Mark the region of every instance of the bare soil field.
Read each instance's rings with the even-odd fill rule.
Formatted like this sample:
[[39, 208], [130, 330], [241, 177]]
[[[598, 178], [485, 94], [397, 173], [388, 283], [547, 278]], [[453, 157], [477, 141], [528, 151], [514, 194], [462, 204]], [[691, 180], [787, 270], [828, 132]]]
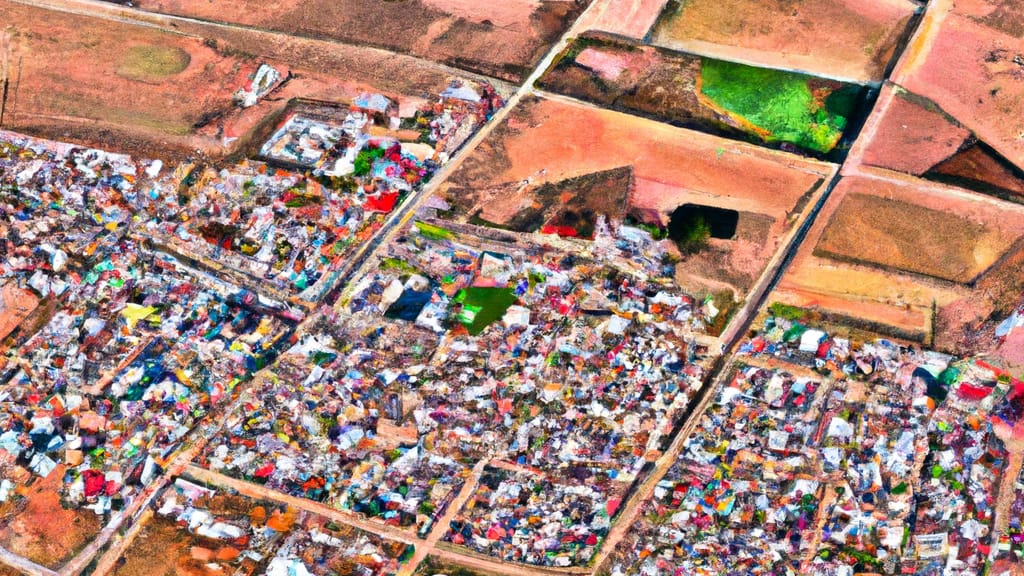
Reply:
[[1009, 246], [1013, 239], [1004, 237], [984, 224], [967, 219], [955, 214], [885, 197], [866, 194], [851, 193], [847, 195], [833, 216], [814, 250], [815, 255], [845, 261], [874, 264], [890, 269], [919, 274], [966, 284], [991, 265]]
[[[154, 21], [137, 25], [116, 21], [118, 7], [97, 11], [95, 17], [83, 16], [50, 7], [31, 6], [0, 0], [0, 8], [13, 19], [9, 34], [12, 85], [5, 120], [10, 128], [26, 133], [128, 153], [142, 157], [179, 158], [200, 151], [214, 159], [234, 152], [256, 126], [280, 113], [290, 98], [303, 97], [346, 103], [361, 93], [382, 93], [398, 102], [400, 109], [410, 113], [426, 99], [435, 98], [453, 78], [474, 75], [411, 56], [390, 54], [377, 49], [291, 36], [280, 33], [190, 21], [136, 12]], [[292, 77], [257, 105], [244, 110], [234, 106], [232, 97], [261, 63], [267, 63]], [[496, 87], [507, 94], [510, 86], [497, 80]], [[22, 60], [21, 82], [17, 82], [17, 63]], [[76, 10], [86, 7], [70, 2], [66, 8]]]
[[62, 482], [64, 466], [60, 464], [46, 479], [38, 479], [26, 488], [23, 501], [13, 510], [0, 511], [0, 546], [31, 561], [51, 569], [57, 569], [89, 543], [103, 528], [102, 517], [87, 509], [64, 509], [59, 502], [58, 489]]
[[914, 13], [916, 5], [908, 0], [883, 0], [872, 2], [857, 0], [672, 0], [653, 35], [653, 43], [666, 47], [773, 67], [802, 70], [813, 74], [862, 82], [879, 81]]
[[867, 121], [859, 139], [850, 156], [850, 161], [859, 161], [872, 166], [886, 168], [916, 175], [924, 174], [928, 169], [956, 153], [971, 133], [945, 114], [933, 103], [888, 84], [883, 87], [872, 114]]
[[882, 90], [874, 111], [850, 157], [850, 161], [903, 172], [954, 185], [1014, 201], [1024, 202], [1024, 172], [1003, 158], [998, 153], [928, 99], [888, 83]]
[[39, 303], [39, 298], [31, 290], [20, 288], [14, 283], [0, 284], [0, 342], [7, 338], [19, 325], [35, 311]]
[[68, 131], [73, 134], [77, 127], [138, 134], [152, 140], [181, 141], [192, 132], [194, 125], [206, 114], [232, 107], [232, 93], [242, 85], [248, 72], [245, 60], [220, 54], [199, 40], [143, 27], [46, 10], [0, 0], [0, 9], [10, 36], [11, 84], [7, 110], [10, 127], [18, 130], [38, 126], [69, 126]]
[[517, 211], [493, 207], [496, 203], [545, 210], [544, 199], [532, 194], [546, 184], [630, 166], [633, 180], [628, 210], [649, 222], [667, 226], [670, 214], [678, 207], [688, 203], [735, 210], [741, 213], [736, 239], [716, 241], [713, 248], [689, 259], [679, 268], [679, 273], [692, 273], [713, 283], [724, 283], [743, 293], [764, 269], [793, 220], [834, 169], [833, 165], [669, 126], [664, 123], [547, 97], [525, 99], [502, 125], [498, 126], [439, 190], [453, 208], [448, 217], [465, 223], [486, 212], [491, 224], [506, 228]]
[[179, 527], [173, 522], [165, 518], [154, 516], [141, 531], [124, 554], [113, 574], [120, 576], [136, 576], [182, 574], [194, 574], [201, 575], [211, 571], [203, 570], [201, 566], [187, 566], [190, 559], [189, 541], [191, 540], [189, 532]]
[[1024, 262], [1024, 207], [895, 173], [865, 167], [849, 171], [833, 192], [771, 299], [794, 305], [812, 307], [891, 327], [894, 333], [923, 335], [925, 341], [937, 335], [936, 345], [947, 352], [963, 349], [966, 334], [1018, 301], [1024, 282], [1018, 271]]
[[588, 13], [582, 17], [580, 29], [607, 32], [620, 36], [640, 40], [644, 39], [656, 23], [668, 0], [633, 0], [626, 2], [621, 1], [602, 3], [599, 9]]
[[1019, 114], [1024, 105], [1024, 82], [1020, 82], [1022, 70], [1019, 60], [1024, 51], [1024, 40], [1014, 22], [1020, 18], [1018, 5], [1016, 17], [1000, 20], [999, 15], [1006, 7], [997, 0], [975, 0], [954, 6], [952, 0], [939, 0], [930, 4], [916, 35], [909, 44], [892, 76], [892, 81], [914, 93], [928, 98], [1015, 165], [1024, 167], [1024, 115]]
[[338, 40], [353, 44], [374, 46], [427, 58], [507, 80], [520, 80], [587, 5], [585, 0], [510, 0], [502, 2], [482, 2], [471, 0], [408, 0], [400, 2], [385, 0], [278, 0], [270, 3], [260, 0], [143, 0], [136, 4], [143, 10], [236, 24], [316, 38]]

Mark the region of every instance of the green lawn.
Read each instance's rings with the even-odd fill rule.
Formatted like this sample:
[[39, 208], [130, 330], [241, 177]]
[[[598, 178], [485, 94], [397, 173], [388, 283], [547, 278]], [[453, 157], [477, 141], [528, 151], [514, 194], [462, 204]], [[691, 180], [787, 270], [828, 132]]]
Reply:
[[459, 321], [467, 326], [468, 331], [473, 335], [477, 335], [495, 321], [503, 317], [508, 308], [517, 300], [512, 288], [480, 287], [471, 287], [460, 291], [456, 296], [454, 301], [463, 305], [463, 311], [458, 317]]
[[767, 142], [788, 142], [809, 150], [826, 153], [836, 146], [856, 105], [856, 97], [861, 87], [836, 83], [836, 88], [827, 87], [826, 81], [818, 81], [819, 89], [828, 95], [816, 100], [811, 87], [813, 77], [801, 74], [749, 66], [717, 60], [704, 59], [701, 71], [701, 92], [715, 105], [741, 117], [755, 126], [768, 132]]

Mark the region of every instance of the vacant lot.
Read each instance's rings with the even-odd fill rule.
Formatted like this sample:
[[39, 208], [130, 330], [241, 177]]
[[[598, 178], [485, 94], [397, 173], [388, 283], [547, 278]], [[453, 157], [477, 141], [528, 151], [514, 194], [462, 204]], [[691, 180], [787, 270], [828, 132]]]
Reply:
[[585, 8], [588, 0], [510, 0], [499, 2], [486, 2], [470, 0], [316, 0], [309, 1], [283, 0], [269, 3], [262, 0], [143, 0], [136, 4], [144, 10], [240, 24], [289, 33], [379, 47], [424, 57], [508, 80], [520, 80], [546, 50]]
[[837, 184], [772, 298], [791, 304], [842, 314], [893, 328], [892, 334], [917, 334], [927, 343], [935, 333], [935, 344], [945, 351], [961, 350], [965, 337], [993, 315], [1004, 313], [1009, 303], [1017, 302], [1023, 289], [1020, 271], [1024, 265], [1024, 207], [898, 174], [865, 167], [853, 170]]
[[632, 0], [626, 1], [605, 2], [585, 16], [586, 20], [581, 21], [581, 30], [595, 30], [612, 33], [621, 36], [639, 40], [643, 39], [654, 25], [668, 0]]
[[24, 493], [0, 507], [0, 546], [38, 564], [56, 570], [70, 559], [98, 535], [103, 526], [103, 518], [86, 509], [66, 509], [61, 505], [58, 489], [62, 482], [65, 469], [61, 464], [47, 478], [38, 478], [24, 489]]
[[143, 27], [29, 7], [0, 0], [0, 8], [10, 35], [12, 68], [12, 83], [7, 112], [13, 127], [54, 126], [56, 131], [81, 127], [136, 133], [158, 139], [180, 140], [192, 133], [194, 126], [204, 115], [231, 108], [233, 92], [246, 80], [245, 60], [222, 55], [199, 40]]
[[867, 263], [961, 283], [968, 282], [987, 268], [1007, 249], [1012, 241], [1008, 241], [995, 229], [956, 214], [898, 200], [862, 194], [851, 194], [843, 200], [815, 248], [816, 255], [857, 263]]
[[671, 48], [776, 67], [797, 69], [827, 76], [863, 82], [881, 80], [884, 71], [917, 6], [909, 0], [880, 0], [872, 2], [857, 0], [675, 0], [666, 7], [667, 13], [654, 33], [654, 43]]
[[[932, 2], [922, 20], [918, 34], [910, 44], [892, 76], [894, 83], [931, 100], [1006, 158], [1018, 166], [1024, 166], [1024, 115], [1020, 114], [1024, 101], [1024, 84], [1021, 80], [1021, 58], [1024, 53], [1024, 37], [1007, 33], [1002, 29], [1018, 18], [997, 22], [995, 2], [972, 1], [962, 7], [949, 0]], [[970, 12], [980, 4], [989, 4], [992, 11], [987, 17], [979, 18]]]
[[[601, 212], [613, 218], [622, 211], [614, 201], [625, 186], [629, 188], [627, 212], [649, 223], [665, 226], [676, 207], [689, 203], [741, 211], [740, 227], [734, 240], [714, 240], [712, 248], [687, 260], [677, 271], [719, 290], [730, 286], [743, 293], [761, 273], [793, 221], [791, 217], [833, 170], [831, 165], [747, 144], [734, 142], [630, 115], [549, 98], [528, 98], [484, 141], [440, 189], [453, 208], [448, 217], [463, 222], [474, 222], [506, 227], [527, 221], [529, 230], [548, 222], [554, 226], [565, 223], [558, 218], [560, 208]], [[601, 199], [587, 199], [588, 194], [601, 194]]]

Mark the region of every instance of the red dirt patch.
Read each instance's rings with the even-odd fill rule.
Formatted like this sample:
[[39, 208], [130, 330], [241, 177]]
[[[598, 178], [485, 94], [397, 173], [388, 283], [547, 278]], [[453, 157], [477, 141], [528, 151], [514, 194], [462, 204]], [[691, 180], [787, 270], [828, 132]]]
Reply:
[[619, 1], [605, 2], [584, 16], [580, 23], [582, 30], [593, 30], [606, 32], [638, 40], [643, 39], [655, 24], [668, 0], [635, 0], [627, 2]]
[[965, 140], [971, 135], [970, 131], [952, 122], [935, 107], [928, 107], [925, 100], [887, 86], [883, 90], [869, 123], [876, 125], [873, 134], [866, 130], [862, 138], [867, 141], [861, 144], [864, 148], [862, 159], [865, 164], [921, 175], [931, 167], [954, 154]]
[[[861, 168], [838, 183], [772, 298], [794, 305], [813, 306], [892, 328], [894, 333], [919, 334], [926, 342], [931, 340], [934, 307], [944, 319], [935, 334], [943, 337], [937, 344], [945, 351], [955, 352], [962, 341], [962, 332], [973, 328], [979, 320], [1019, 299], [1021, 280], [1019, 272], [1024, 242], [1024, 209], [1018, 205], [1001, 202], [983, 196], [961, 192], [953, 188], [871, 168]], [[983, 270], [976, 287], [930, 278], [923, 274], [941, 275], [950, 279], [958, 266], [962, 271], [955, 281], [975, 280], [969, 274]], [[963, 229], [983, 230], [977, 237], [967, 237]], [[820, 246], [833, 247], [833, 251], [820, 251]], [[882, 266], [902, 266], [902, 271]], [[857, 258], [870, 265], [856, 264]], [[841, 253], [838, 259], [828, 252]], [[969, 310], [962, 305], [971, 300]], [[870, 195], [870, 200], [856, 198]]]
[[14, 331], [38, 306], [39, 300], [31, 290], [20, 288], [13, 284], [0, 285], [0, 342]]
[[980, 223], [963, 218], [956, 214], [879, 196], [851, 193], [844, 198], [815, 248], [815, 254], [845, 261], [868, 263], [963, 283], [969, 281], [987, 268], [1012, 244], [1013, 238], [1001, 238], [997, 232]]
[[91, 541], [103, 527], [102, 519], [92, 511], [83, 509], [66, 509], [61, 506], [58, 494], [64, 472], [64, 466], [60, 465], [44, 479], [38, 479], [26, 489], [22, 507], [10, 517], [0, 519], [0, 546], [14, 552], [31, 561], [52, 569], [57, 569]]
[[931, 100], [1017, 166], [1024, 166], [1024, 115], [1019, 114], [1024, 107], [1024, 65], [1020, 62], [1024, 51], [1024, 40], [983, 24], [976, 19], [962, 16], [959, 7], [953, 8], [951, 0], [940, 0], [930, 5], [918, 31], [893, 74], [893, 81], [911, 91]]
[[8, 119], [14, 129], [39, 123], [67, 124], [73, 122], [137, 131], [166, 139], [180, 139], [190, 134], [195, 123], [207, 113], [231, 108], [233, 94], [244, 78], [243, 61], [221, 55], [198, 40], [142, 27], [52, 11], [0, 0], [0, 9], [11, 32], [11, 60], [21, 64], [20, 83], [13, 73], [18, 102], [8, 101]]
[[[627, 166], [633, 169], [634, 186], [629, 208], [666, 223], [671, 212], [680, 205], [690, 203], [736, 210], [750, 215], [749, 226], [741, 225], [748, 245], [724, 240], [706, 255], [717, 263], [698, 270], [713, 282], [735, 282], [742, 292], [765, 266], [792, 222], [788, 219], [808, 193], [813, 193], [832, 171], [832, 165], [719, 138], [620, 113], [550, 98], [528, 98], [485, 140], [441, 188], [457, 219], [465, 220], [493, 202], [495, 197], [525, 194], [516, 201], [527, 207], [539, 200], [528, 193], [547, 183]], [[733, 266], [744, 278], [718, 273]]]

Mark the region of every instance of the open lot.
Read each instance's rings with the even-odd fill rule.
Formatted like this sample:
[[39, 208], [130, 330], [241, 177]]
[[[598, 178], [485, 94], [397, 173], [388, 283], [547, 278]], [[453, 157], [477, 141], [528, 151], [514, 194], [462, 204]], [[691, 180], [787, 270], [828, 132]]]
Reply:
[[893, 73], [892, 81], [912, 92], [930, 99], [1011, 162], [1019, 166], [1024, 164], [1024, 119], [1019, 112], [1024, 104], [1024, 85], [1021, 81], [1021, 55], [1024, 51], [1024, 39], [1013, 23], [1018, 17], [999, 18], [1005, 11], [998, 0], [978, 0], [955, 6], [950, 1], [942, 0], [931, 5]]
[[[627, 216], [654, 226], [667, 227], [675, 209], [687, 203], [738, 211], [736, 234], [732, 239], [712, 238], [708, 249], [682, 260], [676, 272], [695, 284], [720, 290], [726, 285], [742, 294], [757, 280], [792, 224], [794, 215], [803, 211], [807, 201], [831, 174], [832, 165], [672, 127], [658, 122], [551, 98], [525, 100], [441, 188], [441, 193], [453, 208], [448, 217], [461, 221], [481, 223], [524, 232], [542, 229], [543, 218], [538, 218], [533, 228], [519, 226], [530, 212], [555, 213], [570, 197], [546, 192], [552, 188], [578, 191], [580, 178], [595, 178], [598, 173], [628, 167], [632, 175], [601, 194], [622, 193], [618, 188], [629, 186]], [[621, 209], [602, 212], [607, 218], [618, 220]]]
[[[103, 526], [103, 517], [88, 509], [67, 509], [61, 506], [58, 491], [62, 482], [64, 468], [60, 467], [47, 477], [39, 479], [24, 487], [17, 496], [4, 503], [0, 503], [0, 546], [10, 551], [15, 551], [24, 558], [51, 569], [58, 569], [98, 535]], [[0, 471], [8, 470], [0, 461]]]
[[867, 3], [855, 0], [678, 0], [670, 3], [653, 36], [653, 43], [670, 48], [766, 66], [800, 70], [824, 76], [864, 82], [879, 81], [917, 7], [910, 0], [885, 0]]
[[79, 16], [3, 1], [0, 6], [10, 38], [10, 58], [13, 63], [7, 119], [11, 127], [23, 130], [62, 134], [66, 131], [74, 135], [81, 130], [128, 135], [128, 148], [134, 139], [174, 143], [183, 147], [197, 122], [207, 114], [220, 112], [232, 107], [232, 93], [241, 86], [249, 72], [246, 59], [223, 55], [199, 40], [149, 28]]
[[596, 9], [590, 12], [580, 21], [581, 29], [608, 32], [613, 34], [638, 40], [644, 39], [651, 30], [661, 13], [668, 0], [638, 0], [629, 2], [611, 2], [603, 3]]
[[1008, 248], [1013, 239], [988, 226], [953, 213], [876, 195], [854, 193], [847, 196], [840, 205], [815, 248], [815, 254], [833, 259], [872, 264], [892, 269], [963, 283], [969, 282], [986, 269]]
[[144, 10], [238, 24], [306, 36], [374, 46], [411, 54], [509, 80], [520, 80], [545, 51], [583, 10], [589, 2], [570, 0], [514, 0], [503, 2], [477, 2], [469, 0], [413, 0], [398, 2], [383, 0], [318, 0], [311, 2], [288, 0], [270, 3], [254, 0], [227, 0], [214, 3], [203, 0], [144, 0], [137, 5]]
[[1024, 211], [1020, 207], [935, 184], [866, 168], [840, 181], [780, 284], [775, 296], [787, 304], [812, 307], [890, 328], [893, 334], [913, 335], [928, 342], [935, 335], [938, 347], [954, 348], [964, 334], [990, 319], [1005, 313], [1019, 297], [1022, 279], [1013, 270], [1019, 270], [1024, 236]]
[[[112, 8], [88, 6], [95, 14], [94, 18], [68, 12], [81, 10], [75, 3], [48, 2], [42, 7], [0, 0], [9, 36], [0, 46], [2, 52], [10, 44], [11, 87], [4, 121], [10, 128], [59, 140], [72, 141], [144, 157], [180, 158], [201, 151], [209, 157], [221, 157], [244, 147], [263, 124], [274, 119], [293, 98], [310, 98], [345, 104], [365, 93], [383, 93], [396, 102], [402, 111], [409, 114], [448, 86], [453, 77], [474, 76], [408, 55], [391, 54], [375, 49], [264, 31], [137, 13], [155, 20], [129, 24]], [[251, 109], [236, 107], [233, 97], [263, 62], [273, 66], [287, 79]], [[497, 81], [499, 91], [509, 87]]]
[[[888, 83], [882, 91], [873, 113], [851, 155], [851, 161], [907, 173], [977, 191], [1013, 201], [1024, 202], [1024, 173], [955, 119], [947, 114], [932, 101]], [[906, 153], [911, 148], [914, 154]]]

